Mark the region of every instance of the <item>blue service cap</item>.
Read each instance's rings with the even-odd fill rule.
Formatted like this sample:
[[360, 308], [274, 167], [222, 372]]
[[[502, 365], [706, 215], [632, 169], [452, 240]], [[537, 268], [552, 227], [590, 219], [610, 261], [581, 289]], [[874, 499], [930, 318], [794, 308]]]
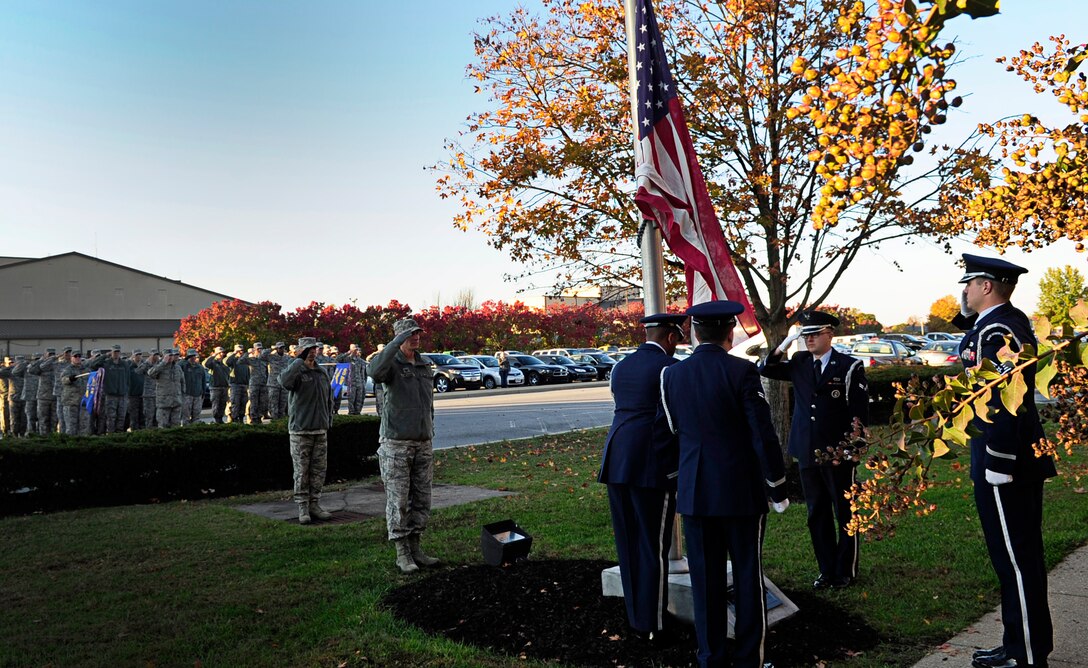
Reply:
[[736, 316], [744, 312], [744, 305], [728, 300], [715, 300], [694, 305], [687, 309], [686, 314], [692, 318], [693, 324], [719, 324], [731, 320], [735, 320]]
[[835, 316], [829, 313], [813, 310], [801, 312], [799, 319], [801, 326], [801, 335], [817, 334], [827, 328], [835, 328], [840, 324], [840, 320]]
[[665, 326], [670, 326], [681, 327], [687, 318], [687, 315], [681, 314], [676, 314], [660, 313], [647, 316], [640, 319], [640, 323], [644, 324], [646, 328]]
[[1027, 269], [998, 258], [988, 258], [965, 253], [962, 255], [966, 273], [958, 283], [966, 283], [975, 278], [986, 278], [1008, 284], [1015, 285], [1020, 274], [1027, 273]]

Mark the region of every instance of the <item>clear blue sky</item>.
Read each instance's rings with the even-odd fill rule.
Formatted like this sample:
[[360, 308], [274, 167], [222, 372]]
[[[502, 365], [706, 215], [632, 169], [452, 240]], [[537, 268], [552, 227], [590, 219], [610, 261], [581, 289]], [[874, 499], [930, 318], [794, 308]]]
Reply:
[[[74, 250], [249, 300], [273, 299], [290, 309], [313, 300], [366, 305], [397, 299], [418, 308], [452, 300], [461, 289], [473, 290], [478, 300], [518, 298], [519, 285], [502, 279], [521, 270], [475, 232], [463, 233], [452, 228], [453, 203], [439, 201], [426, 166], [444, 159], [443, 139], [455, 136], [469, 113], [487, 103], [464, 77], [479, 16], [509, 11], [519, 4], [510, 0], [385, 2], [131, 1], [8, 0], [0, 6], [0, 255], [38, 257]], [[1088, 40], [1088, 22], [1079, 1], [1009, 1], [1001, 17], [962, 25], [961, 54], [979, 54], [957, 75], [968, 98], [953, 128], [1038, 106], [1025, 86], [991, 61], [1062, 28], [1077, 42]], [[953, 292], [959, 273], [950, 260], [925, 243], [904, 249], [889, 247], [860, 259], [831, 300], [875, 313], [888, 325], [925, 312], [936, 298]], [[1088, 258], [1063, 245], [1044, 254], [1010, 256], [1032, 268], [1015, 301], [1033, 309], [1036, 285], [1045, 267], [1072, 264], [1088, 274]], [[908, 274], [895, 273], [896, 260]]]

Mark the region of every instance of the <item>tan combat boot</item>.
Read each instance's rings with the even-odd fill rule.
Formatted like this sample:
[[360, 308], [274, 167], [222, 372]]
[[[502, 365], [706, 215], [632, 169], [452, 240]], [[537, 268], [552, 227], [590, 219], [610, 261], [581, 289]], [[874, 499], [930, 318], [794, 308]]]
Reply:
[[311, 501], [309, 504], [309, 514], [312, 518], [322, 520], [327, 520], [331, 518], [332, 514], [320, 507], [319, 503], [316, 501]]
[[393, 540], [395, 546], [397, 555], [396, 564], [399, 569], [402, 573], [410, 573], [417, 572], [419, 569], [413, 559], [407, 539]]
[[423, 553], [420, 544], [420, 534], [413, 534], [407, 538], [413, 561], [419, 566], [426, 567], [437, 565], [439, 563], [439, 559], [431, 557]]
[[306, 525], [311, 523], [311, 518], [308, 504], [300, 503], [298, 505], [299, 511], [299, 515], [298, 517], [300, 525]]

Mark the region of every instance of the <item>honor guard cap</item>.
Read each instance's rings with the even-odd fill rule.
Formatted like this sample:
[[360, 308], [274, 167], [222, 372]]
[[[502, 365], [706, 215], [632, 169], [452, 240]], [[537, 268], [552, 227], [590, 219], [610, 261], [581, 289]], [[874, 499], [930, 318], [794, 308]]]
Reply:
[[801, 313], [799, 320], [802, 327], [800, 333], [802, 336], [806, 335], [817, 334], [828, 328], [835, 328], [840, 324], [840, 320], [835, 316], [829, 313], [818, 311], [805, 311]]
[[1027, 273], [1027, 269], [997, 258], [988, 258], [965, 253], [962, 256], [966, 272], [958, 283], [966, 283], [975, 278], [986, 278], [1015, 286], [1020, 274]]
[[682, 326], [687, 317], [685, 314], [671, 314], [664, 313], [660, 314], [652, 314], [639, 320], [647, 329], [659, 327], [670, 327], [674, 328], [683, 336], [683, 331]]
[[706, 324], [711, 325], [724, 324], [731, 320], [735, 320], [736, 316], [744, 312], [744, 306], [740, 303], [728, 300], [717, 300], [697, 304], [687, 309], [686, 314], [691, 317], [693, 324]]

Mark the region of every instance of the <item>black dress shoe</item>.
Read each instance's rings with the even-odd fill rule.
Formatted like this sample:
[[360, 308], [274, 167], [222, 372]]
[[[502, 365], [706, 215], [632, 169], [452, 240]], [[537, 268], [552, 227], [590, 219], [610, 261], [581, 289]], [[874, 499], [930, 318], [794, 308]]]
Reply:
[[833, 578], [826, 576], [821, 574], [813, 583], [812, 587], [817, 590], [827, 589], [833, 586]]
[[979, 657], [973, 659], [972, 664], [973, 668], [1046, 668], [1046, 662], [1041, 663], [1030, 664], [1025, 661], [1009, 656], [1002, 647], [1002, 651], [996, 654]]
[[830, 579], [830, 587], [837, 589], [846, 588], [851, 586], [854, 580], [849, 576], [837, 576]]
[[1005, 654], [1005, 649], [1003, 645], [987, 649], [979, 649], [974, 651], [972, 657], [973, 659], [977, 659], [987, 657], [992, 657]]

